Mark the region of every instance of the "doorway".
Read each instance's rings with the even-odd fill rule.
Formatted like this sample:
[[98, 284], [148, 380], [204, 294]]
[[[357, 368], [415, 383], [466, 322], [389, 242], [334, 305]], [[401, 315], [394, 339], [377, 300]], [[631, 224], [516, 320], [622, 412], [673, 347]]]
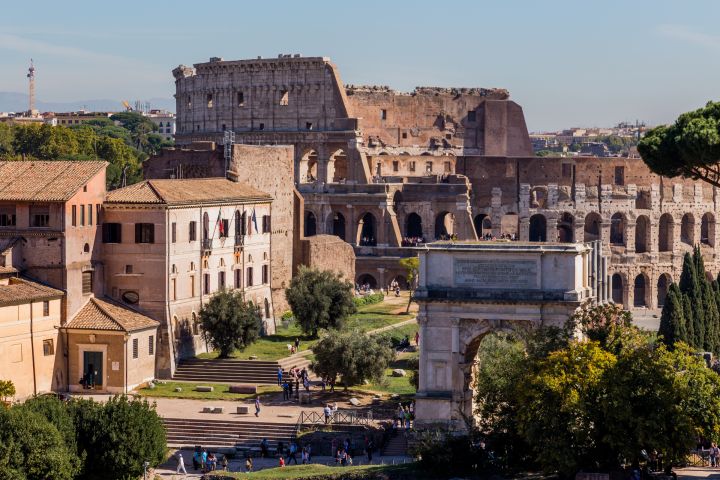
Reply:
[[103, 352], [85, 351], [83, 354], [83, 384], [86, 389], [101, 389], [103, 385]]

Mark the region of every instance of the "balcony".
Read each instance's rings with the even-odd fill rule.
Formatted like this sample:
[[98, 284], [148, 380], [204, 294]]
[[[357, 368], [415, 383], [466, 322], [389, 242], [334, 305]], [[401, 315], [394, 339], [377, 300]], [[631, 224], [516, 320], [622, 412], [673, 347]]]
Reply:
[[205, 255], [210, 255], [212, 251], [212, 239], [203, 239], [201, 243], [202, 253], [205, 257]]
[[235, 235], [235, 243], [234, 248], [235, 252], [237, 252], [241, 250], [244, 244], [244, 235]]

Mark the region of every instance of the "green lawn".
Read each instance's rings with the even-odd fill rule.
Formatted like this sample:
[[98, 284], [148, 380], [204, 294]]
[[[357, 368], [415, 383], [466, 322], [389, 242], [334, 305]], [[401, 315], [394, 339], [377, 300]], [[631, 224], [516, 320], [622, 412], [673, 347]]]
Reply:
[[238, 472], [234, 473], [222, 473], [230, 478], [268, 479], [268, 480], [312, 478], [317, 480], [362, 479], [381, 479], [393, 474], [407, 478], [417, 478], [421, 479], [436, 478], [427, 476], [423, 472], [419, 471], [415, 462], [401, 465], [377, 465], [344, 467], [340, 466], [330, 466], [314, 464], [291, 466], [280, 468], [265, 469], [251, 474]]
[[[390, 368], [386, 369], [385, 376], [382, 382], [353, 387], [354, 390], [366, 392], [373, 392], [403, 395], [413, 395], [417, 392], [414, 387], [410, 382], [410, 371], [407, 364], [408, 359], [413, 358], [417, 358], [418, 352], [403, 352], [398, 354], [397, 358], [391, 363]], [[405, 377], [392, 377], [392, 370], [398, 368], [405, 369], [407, 374]]]
[[[247, 359], [254, 354], [260, 360], [278, 360], [289, 355], [287, 344], [293, 344], [296, 338], [300, 338], [300, 351], [310, 349], [317, 340], [312, 340], [302, 335], [300, 329], [295, 323], [286, 328], [279, 327], [274, 335], [269, 335], [262, 338], [242, 351], [237, 351], [231, 356], [240, 359]], [[363, 332], [387, 326], [413, 318], [413, 315], [405, 314], [393, 314], [392, 311], [398, 309], [398, 304], [389, 302], [382, 302], [377, 304], [367, 305], [359, 308], [357, 313], [353, 314], [346, 323], [346, 328], [358, 330]], [[199, 358], [210, 359], [217, 358], [218, 352], [211, 352], [198, 355]]]
[[[173, 382], [167, 382], [163, 384], [157, 384], [154, 389], [146, 388], [139, 389], [137, 392], [140, 396], [153, 397], [194, 399], [217, 400], [242, 400], [256, 397], [251, 394], [240, 394], [230, 393], [228, 384], [211, 383]], [[258, 395], [282, 391], [278, 386], [258, 386]], [[199, 385], [214, 386], [214, 392], [198, 392], [194, 389]], [[175, 392], [176, 387], [182, 388], [182, 392]]]

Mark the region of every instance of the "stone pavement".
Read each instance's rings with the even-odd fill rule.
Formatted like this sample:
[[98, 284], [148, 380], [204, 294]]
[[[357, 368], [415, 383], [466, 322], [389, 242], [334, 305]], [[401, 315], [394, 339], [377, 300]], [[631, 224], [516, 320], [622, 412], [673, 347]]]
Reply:
[[674, 470], [678, 476], [678, 480], [696, 480], [705, 479], [720, 480], [720, 468], [713, 468], [705, 466], [706, 467], [690, 467]]

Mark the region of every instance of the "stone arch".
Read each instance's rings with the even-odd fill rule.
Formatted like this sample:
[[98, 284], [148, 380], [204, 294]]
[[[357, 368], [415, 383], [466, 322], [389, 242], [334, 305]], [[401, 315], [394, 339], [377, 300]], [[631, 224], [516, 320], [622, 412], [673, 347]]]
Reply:
[[673, 250], [674, 236], [674, 219], [669, 213], [665, 213], [659, 218], [658, 247], [659, 252], [670, 252]]
[[305, 211], [305, 221], [304, 236], [309, 237], [313, 236], [317, 234], [317, 220], [315, 214], [311, 211]]
[[393, 195], [393, 209], [396, 214], [396, 215], [400, 213], [400, 211], [403, 201], [403, 195], [401, 191], [397, 189]]
[[530, 193], [530, 208], [544, 208], [547, 200], [548, 194], [548, 190], [546, 186], [533, 187]]
[[591, 212], [585, 216], [584, 223], [584, 241], [589, 242], [599, 240], [601, 239], [601, 229], [602, 219], [600, 215], [595, 212]]
[[343, 214], [339, 212], [332, 212], [329, 217], [330, 230], [332, 234], [339, 237], [343, 240], [347, 239], [346, 238], [346, 225], [345, 218]]
[[328, 159], [327, 176], [327, 183], [346, 183], [348, 172], [348, 161], [346, 152], [342, 149], [339, 149], [332, 153]]
[[402, 275], [398, 275], [394, 277], [394, 279], [398, 284], [401, 289], [408, 289], [409, 287], [408, 281], [406, 277]]
[[682, 216], [681, 222], [681, 242], [690, 245], [695, 245], [694, 231], [695, 223], [694, 217], [691, 213], [687, 213]]
[[316, 151], [312, 149], [304, 152], [300, 160], [299, 169], [300, 178], [299, 183], [312, 183], [316, 181], [318, 172], [318, 155]]
[[558, 241], [562, 243], [570, 243], [574, 242], [574, 219], [573, 215], [565, 211], [561, 216], [558, 222]]
[[624, 289], [624, 280], [622, 275], [618, 273], [614, 273], [611, 278], [611, 298], [613, 302], [619, 305], [623, 305]]
[[451, 212], [443, 211], [437, 215], [435, 222], [435, 235], [436, 239], [450, 238], [454, 233], [454, 216]]
[[650, 245], [650, 220], [648, 216], [644, 215], [639, 215], [636, 221], [635, 236], [635, 249], [636, 253], [644, 253], [649, 251]]
[[701, 222], [701, 226], [700, 243], [706, 245], [715, 247], [715, 219], [713, 213], [708, 212], [703, 215]]
[[473, 222], [477, 237], [481, 239], [485, 234], [492, 233], [492, 225], [491, 220], [489, 216], [485, 214], [479, 214], [474, 217]]
[[367, 273], [362, 273], [364, 274], [359, 275], [357, 281], [358, 285], [362, 286], [366, 284], [372, 289], [377, 289], [378, 285], [376, 278], [371, 274]]
[[672, 277], [668, 273], [664, 273], [659, 276], [657, 284], [657, 307], [659, 308], [663, 307], [666, 299], [669, 287], [672, 282]]
[[374, 215], [367, 211], [360, 219], [358, 223], [357, 236], [356, 243], [361, 246], [373, 246], [377, 245], [377, 223]]
[[648, 285], [648, 281], [647, 277], [644, 273], [640, 273], [635, 277], [634, 284], [634, 294], [633, 307], [647, 307], [649, 302], [648, 301], [647, 294], [649, 290]]
[[625, 232], [626, 222], [625, 217], [622, 213], [618, 212], [613, 214], [611, 218], [610, 241], [611, 245], [616, 245], [625, 246]]
[[530, 217], [529, 222], [529, 242], [543, 242], [547, 241], [547, 222], [545, 216], [541, 214], [535, 214]]
[[407, 216], [405, 224], [405, 236], [409, 238], [423, 238], [422, 222], [422, 218], [417, 213], [413, 212]]

